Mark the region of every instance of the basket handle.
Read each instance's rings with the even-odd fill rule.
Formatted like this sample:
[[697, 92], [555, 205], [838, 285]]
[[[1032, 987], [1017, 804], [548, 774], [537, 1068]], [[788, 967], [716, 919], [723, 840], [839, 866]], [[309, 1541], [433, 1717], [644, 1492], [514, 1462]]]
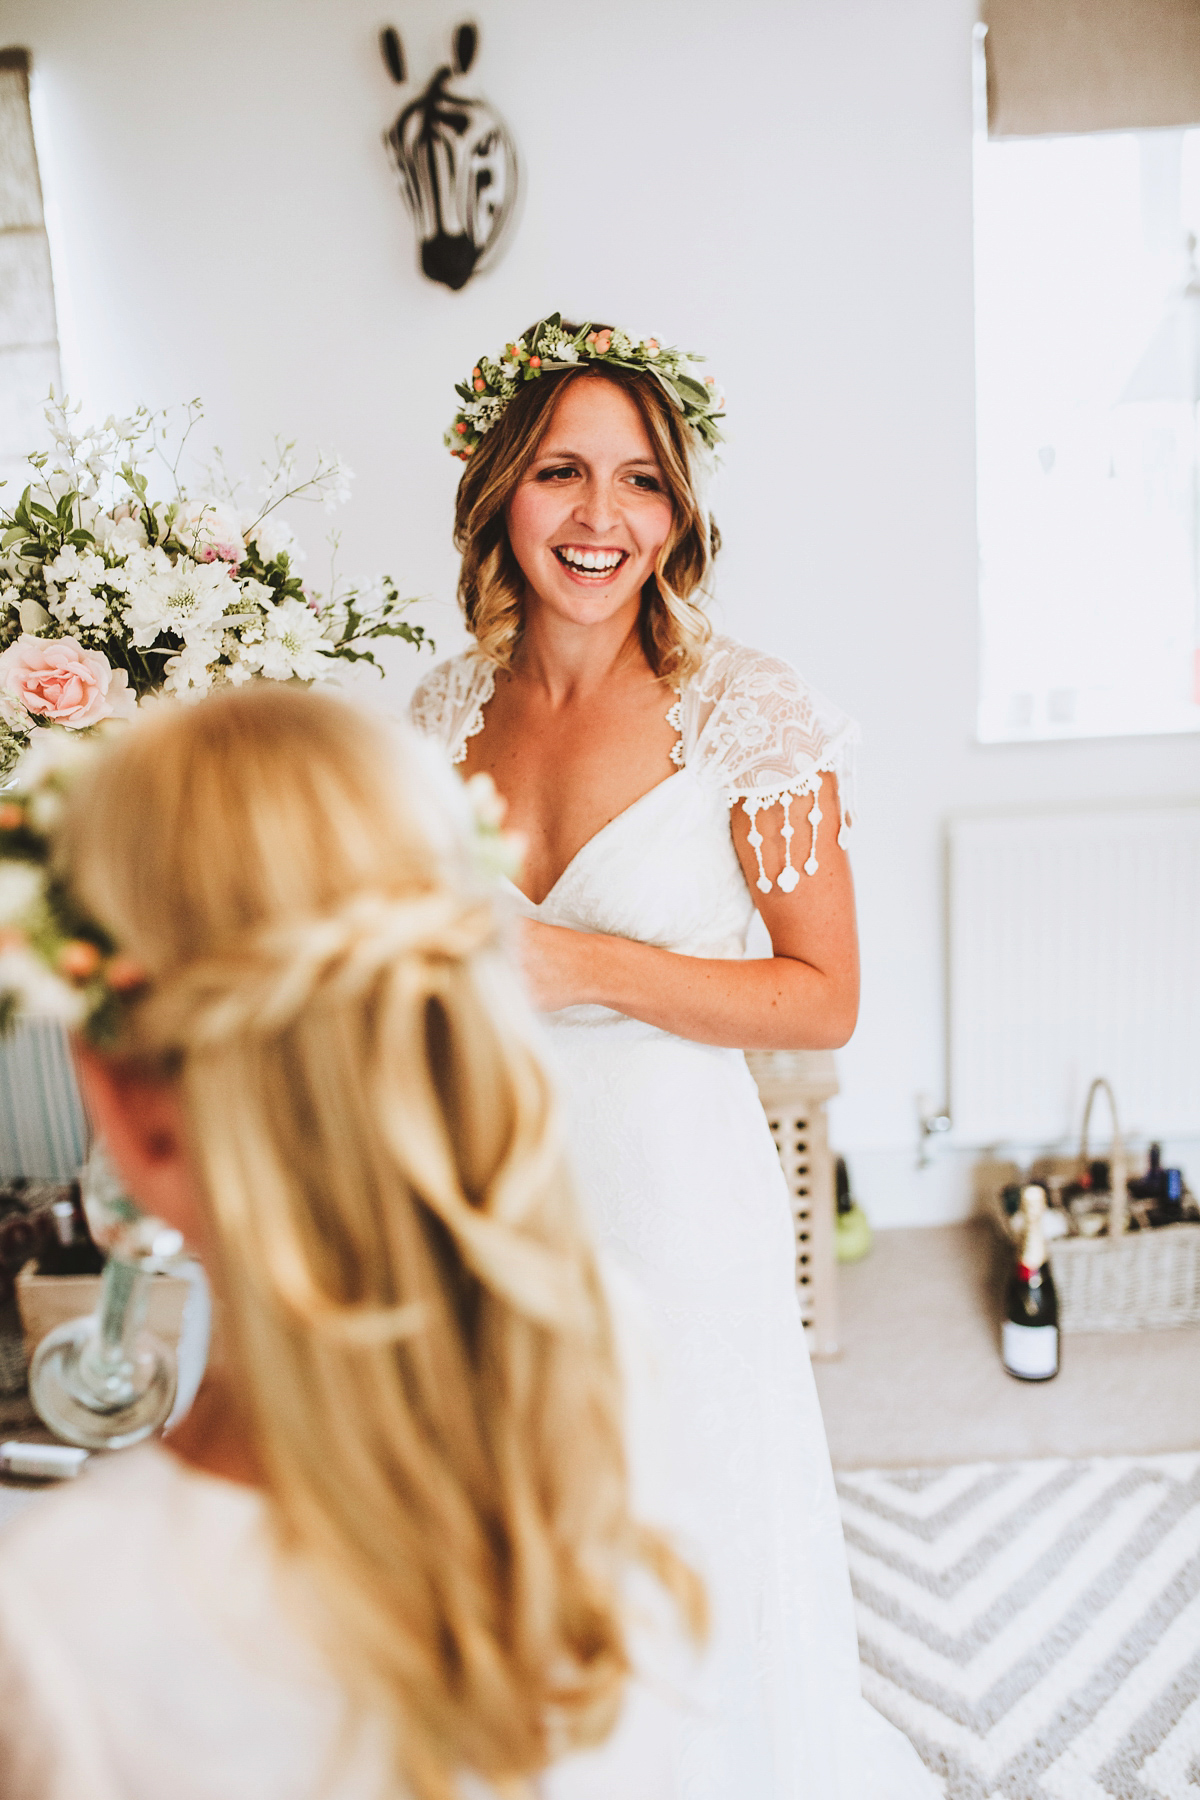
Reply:
[[1090, 1159], [1089, 1152], [1089, 1137], [1093, 1105], [1098, 1093], [1102, 1090], [1107, 1098], [1111, 1121], [1111, 1148], [1110, 1152], [1111, 1190], [1108, 1225], [1109, 1238], [1119, 1237], [1125, 1232], [1127, 1224], [1127, 1192], [1128, 1162], [1119, 1124], [1115, 1098], [1111, 1085], [1105, 1077], [1096, 1077], [1091, 1084], [1084, 1109], [1080, 1152], [1081, 1170], [1086, 1173]]

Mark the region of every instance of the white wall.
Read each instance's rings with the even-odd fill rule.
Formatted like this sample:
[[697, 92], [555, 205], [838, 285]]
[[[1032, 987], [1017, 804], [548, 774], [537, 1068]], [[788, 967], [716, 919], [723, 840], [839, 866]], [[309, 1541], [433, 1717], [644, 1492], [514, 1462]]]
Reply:
[[973, 466], [970, 50], [973, 0], [612, 0], [600, 10], [533, 0], [479, 0], [483, 50], [472, 78], [507, 115], [524, 155], [526, 200], [516, 239], [497, 269], [455, 297], [416, 274], [412, 234], [378, 138], [399, 104], [375, 50], [380, 24], [397, 24], [418, 79], [431, 71], [461, 13], [445, 0], [397, 0], [393, 13], [348, 0], [0, 0], [0, 43], [27, 44], [36, 60], [46, 180], [56, 216], [68, 381], [93, 412], [204, 395], [214, 438], [246, 463], [280, 430], [339, 446], [360, 476], [344, 525], [344, 566], [391, 569], [404, 588], [440, 597], [429, 613], [444, 648], [457, 648], [449, 526], [456, 467], [438, 446], [459, 379], [475, 358], [550, 308], [619, 320], [708, 354], [728, 393], [731, 427], [717, 509], [726, 541], [720, 589], [725, 627], [792, 660], [865, 724], [864, 809], [856, 850], [866, 977], [861, 1028], [842, 1061], [834, 1131], [877, 1223], [929, 1222], [964, 1209], [963, 1156], [945, 1152], [930, 1173], [914, 1172], [915, 1093], [945, 1089], [941, 830], [948, 811], [992, 804], [1188, 794], [1200, 787], [1197, 738], [980, 748], [973, 740], [976, 644]]

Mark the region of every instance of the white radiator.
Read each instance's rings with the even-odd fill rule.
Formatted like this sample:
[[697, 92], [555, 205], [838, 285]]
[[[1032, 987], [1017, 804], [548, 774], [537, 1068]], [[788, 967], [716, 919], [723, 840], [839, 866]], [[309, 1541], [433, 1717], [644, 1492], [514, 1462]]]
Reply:
[[1077, 1134], [1088, 1083], [1100, 1073], [1112, 1080], [1126, 1132], [1152, 1136], [1200, 1136], [1200, 804], [956, 819], [949, 830], [950, 1102], [956, 1141], [971, 1147], [1014, 1141], [1048, 1144]]

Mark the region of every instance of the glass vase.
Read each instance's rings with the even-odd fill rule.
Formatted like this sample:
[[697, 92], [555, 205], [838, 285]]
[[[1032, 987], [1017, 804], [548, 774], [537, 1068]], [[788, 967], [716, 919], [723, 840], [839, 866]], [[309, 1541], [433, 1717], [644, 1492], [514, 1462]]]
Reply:
[[81, 1176], [83, 1201], [93, 1238], [107, 1254], [98, 1306], [93, 1315], [68, 1321], [44, 1337], [32, 1360], [29, 1379], [30, 1400], [39, 1417], [60, 1440], [89, 1449], [118, 1449], [137, 1443], [160, 1429], [170, 1415], [176, 1391], [176, 1361], [171, 1349], [144, 1329], [151, 1276], [176, 1264], [184, 1249], [180, 1233], [141, 1212], [124, 1191], [101, 1145], [95, 1147]]

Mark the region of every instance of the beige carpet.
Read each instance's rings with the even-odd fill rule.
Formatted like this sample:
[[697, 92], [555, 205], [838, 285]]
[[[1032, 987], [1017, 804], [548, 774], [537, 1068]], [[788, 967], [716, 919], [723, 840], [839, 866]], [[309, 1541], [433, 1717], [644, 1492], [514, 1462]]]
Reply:
[[1061, 1373], [1045, 1385], [1018, 1382], [1005, 1374], [999, 1360], [994, 1242], [989, 1226], [981, 1224], [881, 1232], [868, 1259], [839, 1269], [841, 1355], [836, 1361], [814, 1365], [835, 1467], [847, 1469], [905, 1468], [1046, 1457], [1136, 1456], [1200, 1449], [1200, 1328], [1136, 1335], [1072, 1336], [1063, 1340]]

